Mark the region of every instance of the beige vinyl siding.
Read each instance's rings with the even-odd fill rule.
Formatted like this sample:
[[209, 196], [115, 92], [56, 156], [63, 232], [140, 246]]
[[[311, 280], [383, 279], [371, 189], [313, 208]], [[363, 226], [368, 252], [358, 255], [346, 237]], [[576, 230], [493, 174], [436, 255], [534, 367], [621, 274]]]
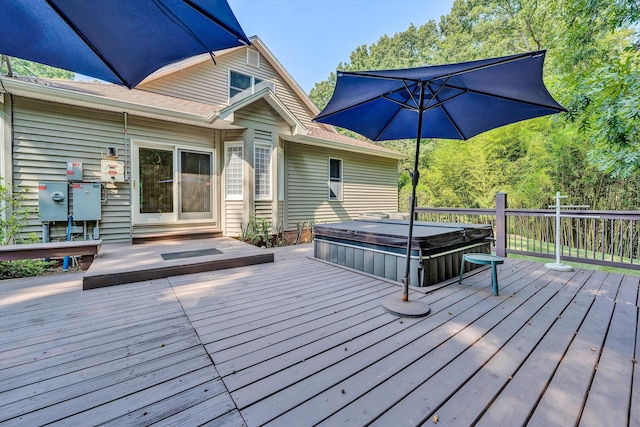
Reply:
[[[255, 144], [262, 144], [264, 147], [269, 146], [271, 151], [271, 200], [254, 200], [254, 211], [256, 217], [264, 218], [273, 225], [277, 220], [274, 216], [274, 209], [276, 208], [273, 201], [275, 192], [274, 187], [274, 183], [276, 178], [274, 175], [275, 168], [273, 150], [274, 150], [273, 137], [272, 132], [260, 130], [254, 130], [254, 150], [255, 148]], [[253, 156], [253, 168], [255, 168], [255, 156]], [[255, 188], [255, 181], [251, 187]]]
[[272, 208], [272, 203], [269, 201], [255, 201], [255, 218], [264, 218], [273, 225]]
[[[286, 148], [286, 166], [287, 184], [286, 189], [287, 229], [293, 229], [297, 223], [312, 220], [316, 223], [325, 223], [355, 220], [360, 213], [380, 211], [393, 212], [398, 211], [397, 167], [396, 160], [348, 152], [343, 152], [288, 142]], [[343, 201], [328, 200], [328, 167], [330, 157], [342, 160], [343, 178]]]
[[[28, 191], [26, 205], [32, 212], [24, 228], [25, 233], [35, 232], [41, 239], [42, 224], [37, 214], [38, 202], [38, 182], [67, 182], [66, 170], [67, 162], [81, 162], [83, 167], [83, 179], [94, 181], [100, 181], [100, 160], [107, 147], [115, 147], [121, 154], [125, 152], [123, 115], [116, 113], [100, 112], [58, 104], [22, 98], [14, 96], [13, 159], [13, 182], [19, 189]], [[128, 182], [107, 185], [107, 203], [102, 205], [102, 218], [100, 222], [100, 237], [106, 241], [128, 240], [130, 232], [130, 190]], [[52, 240], [66, 236], [66, 222], [52, 225], [51, 231]], [[74, 203], [70, 199], [70, 211]]]
[[235, 113], [234, 119], [234, 123], [241, 126], [254, 128], [257, 129], [270, 129], [276, 132], [285, 132], [289, 133], [290, 129], [286, 122], [280, 117], [266, 101], [262, 100], [259, 100], [251, 104], [246, 107], [239, 110]]
[[141, 85], [139, 88], [157, 93], [210, 104], [215, 106], [224, 107], [228, 105], [229, 81], [229, 70], [249, 75], [274, 83], [276, 87], [275, 94], [293, 114], [300, 121], [309, 128], [316, 128], [321, 126], [312, 121], [314, 115], [282, 77], [275, 70], [265, 58], [261, 56], [259, 69], [247, 64], [246, 48], [241, 48], [215, 58], [218, 65], [214, 65], [212, 61], [206, 61]]
[[[245, 215], [245, 200], [227, 200], [226, 197], [225, 167], [226, 163], [226, 149], [223, 145], [220, 150], [220, 174], [221, 178], [220, 197], [222, 205], [222, 222], [221, 226], [226, 236], [240, 236], [242, 224], [246, 225], [249, 215]], [[244, 130], [223, 131], [223, 137], [225, 142], [233, 142], [244, 141]], [[243, 196], [246, 200], [248, 188], [248, 168], [246, 165], [247, 153], [246, 144], [243, 144], [243, 158], [245, 165], [243, 168]]]
[[129, 116], [128, 131], [128, 135], [131, 140], [144, 141], [144, 142], [169, 144], [189, 149], [196, 149], [201, 148], [212, 149], [216, 148], [214, 142], [214, 130], [205, 128], [185, 125], [169, 122], [164, 122], [156, 120], [133, 116]]
[[227, 76], [228, 72], [226, 68], [215, 66], [210, 60], [190, 67], [161, 78], [139, 85], [137, 88], [160, 94], [194, 101], [212, 105], [225, 105], [227, 102]]
[[225, 226], [225, 235], [230, 236], [239, 236], [241, 233], [241, 226], [246, 226], [248, 219], [244, 219], [244, 202], [241, 200], [227, 200], [225, 203], [225, 212], [224, 216]]

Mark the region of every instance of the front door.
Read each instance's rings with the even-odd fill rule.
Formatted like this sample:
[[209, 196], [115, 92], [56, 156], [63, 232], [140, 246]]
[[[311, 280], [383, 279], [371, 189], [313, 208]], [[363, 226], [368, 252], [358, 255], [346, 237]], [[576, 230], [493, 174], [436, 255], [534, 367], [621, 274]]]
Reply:
[[132, 164], [134, 200], [133, 213], [135, 224], [155, 224], [185, 222], [196, 220], [213, 220], [213, 152], [189, 150], [172, 146], [159, 145], [135, 144], [133, 148]]

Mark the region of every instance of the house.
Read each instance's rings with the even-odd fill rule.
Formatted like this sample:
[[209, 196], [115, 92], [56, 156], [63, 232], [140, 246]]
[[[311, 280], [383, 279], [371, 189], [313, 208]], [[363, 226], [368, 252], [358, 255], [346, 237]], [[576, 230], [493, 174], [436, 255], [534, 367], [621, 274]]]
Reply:
[[[273, 226], [293, 231], [302, 222], [326, 223], [356, 219], [361, 212], [398, 211], [397, 161], [405, 156], [380, 146], [340, 135], [333, 127], [311, 121], [319, 111], [259, 38], [252, 37], [252, 45], [215, 52], [215, 65], [208, 53], [158, 70], [132, 91], [116, 85], [86, 82], [1, 77], [0, 91], [0, 176], [20, 190], [28, 190], [25, 204], [34, 211], [23, 231], [50, 235], [52, 240], [66, 236], [67, 222], [65, 210], [73, 216], [72, 231], [109, 242], [130, 241], [136, 236], [216, 229], [229, 236], [238, 236], [252, 216], [263, 218]], [[58, 200], [68, 187], [66, 200]]]

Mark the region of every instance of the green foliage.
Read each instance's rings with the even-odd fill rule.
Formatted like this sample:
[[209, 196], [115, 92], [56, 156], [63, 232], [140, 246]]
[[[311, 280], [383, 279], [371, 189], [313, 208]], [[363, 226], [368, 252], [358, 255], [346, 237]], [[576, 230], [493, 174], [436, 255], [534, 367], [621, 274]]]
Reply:
[[34, 259], [32, 260], [24, 260], [0, 261], [0, 280], [16, 278], [39, 276], [44, 274], [54, 262], [48, 262], [41, 259]]
[[[432, 21], [420, 26], [411, 25], [405, 32], [383, 36], [374, 45], [357, 47], [352, 53], [348, 64], [339, 64], [338, 69], [359, 70], [411, 67], [485, 58], [541, 49], [547, 50], [544, 80], [551, 93], [568, 109], [568, 113], [514, 124], [479, 135], [465, 143], [453, 141], [423, 141], [419, 161], [421, 176], [417, 190], [418, 204], [424, 206], [491, 207], [496, 191], [508, 192], [510, 207], [542, 208], [551, 203], [556, 190], [572, 196], [577, 204], [588, 204], [594, 209], [637, 209], [640, 204], [640, 74], [640, 0], [455, 0], [451, 11], [436, 24]], [[399, 207], [406, 210], [411, 189], [408, 171], [413, 169], [415, 141], [387, 141], [384, 146], [407, 154], [408, 158], [399, 165]], [[328, 80], [318, 83], [310, 95], [320, 108], [327, 104], [335, 84], [335, 73]]]
[[[52, 67], [34, 62], [12, 57], [10, 59], [11, 67], [14, 75], [39, 77], [43, 78], [64, 79], [69, 80], [74, 78], [75, 74], [74, 72]], [[0, 69], [0, 74], [6, 75], [8, 72], [8, 68], [6, 62], [2, 62]]]
[[[38, 241], [37, 237], [33, 233], [26, 238], [20, 237], [24, 224], [28, 218], [29, 214], [28, 208], [21, 206], [22, 201], [26, 199], [23, 192], [12, 191], [11, 187], [4, 185], [1, 177], [0, 179], [0, 245], [4, 245], [20, 243], [32, 243]], [[0, 261], [0, 280], [5, 279], [35, 276], [44, 274], [51, 264], [40, 259], [27, 260]]]
[[241, 223], [241, 235], [240, 240], [245, 241], [254, 245], [261, 245], [263, 244], [267, 247], [272, 247], [271, 237], [271, 223], [264, 218], [260, 217], [256, 217], [252, 215], [249, 221], [245, 226]]
[[[26, 207], [22, 206], [22, 202], [26, 199], [25, 192], [13, 191], [11, 187], [3, 184], [3, 180], [0, 176], [0, 245], [4, 245], [20, 243], [24, 243], [24, 239], [20, 239], [20, 234], [23, 228], [23, 224], [27, 222], [31, 211]], [[30, 241], [33, 237], [31, 235]]]

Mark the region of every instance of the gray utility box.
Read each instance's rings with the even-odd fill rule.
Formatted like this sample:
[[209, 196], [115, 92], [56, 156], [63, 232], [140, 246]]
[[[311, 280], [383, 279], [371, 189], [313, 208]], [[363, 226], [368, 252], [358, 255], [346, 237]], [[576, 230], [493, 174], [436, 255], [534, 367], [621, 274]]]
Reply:
[[101, 187], [100, 183], [71, 183], [73, 200], [72, 215], [74, 221], [92, 221], [101, 219]]
[[42, 222], [67, 221], [68, 217], [68, 182], [40, 182], [38, 187], [39, 191], [39, 217]]

